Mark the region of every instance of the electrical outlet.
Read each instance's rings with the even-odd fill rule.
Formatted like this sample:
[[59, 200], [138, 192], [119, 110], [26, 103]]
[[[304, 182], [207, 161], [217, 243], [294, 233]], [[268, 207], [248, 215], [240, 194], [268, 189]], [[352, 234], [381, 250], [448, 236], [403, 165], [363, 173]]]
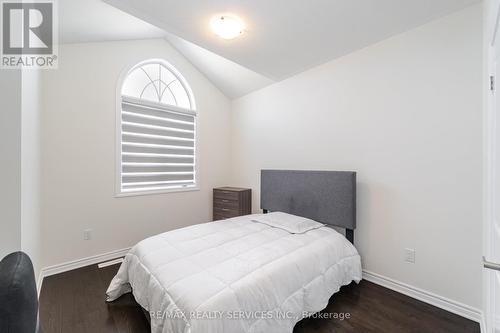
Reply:
[[415, 250], [413, 249], [405, 248], [405, 254], [404, 252], [405, 257], [404, 258], [405, 262], [410, 263], [415, 263]]
[[84, 231], [83, 236], [84, 240], [91, 240], [92, 236], [92, 229], [87, 229], [85, 230]]

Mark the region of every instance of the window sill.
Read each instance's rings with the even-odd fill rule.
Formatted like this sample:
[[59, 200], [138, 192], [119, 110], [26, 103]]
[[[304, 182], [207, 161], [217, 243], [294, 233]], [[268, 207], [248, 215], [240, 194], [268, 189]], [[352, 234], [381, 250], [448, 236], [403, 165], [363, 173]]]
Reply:
[[197, 186], [194, 187], [165, 189], [155, 190], [146, 191], [130, 192], [116, 193], [114, 198], [130, 197], [147, 195], [164, 194], [181, 192], [185, 192], [198, 191], [201, 189]]

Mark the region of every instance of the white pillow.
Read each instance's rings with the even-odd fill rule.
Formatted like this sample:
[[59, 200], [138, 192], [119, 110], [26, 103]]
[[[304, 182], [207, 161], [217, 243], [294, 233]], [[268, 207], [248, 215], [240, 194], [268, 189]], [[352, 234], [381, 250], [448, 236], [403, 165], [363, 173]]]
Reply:
[[294, 215], [281, 212], [273, 212], [271, 213], [258, 215], [252, 218], [252, 221], [263, 223], [273, 227], [279, 228], [294, 234], [300, 233], [304, 233], [311, 230], [319, 228], [325, 225], [315, 221], [307, 218], [301, 217]]

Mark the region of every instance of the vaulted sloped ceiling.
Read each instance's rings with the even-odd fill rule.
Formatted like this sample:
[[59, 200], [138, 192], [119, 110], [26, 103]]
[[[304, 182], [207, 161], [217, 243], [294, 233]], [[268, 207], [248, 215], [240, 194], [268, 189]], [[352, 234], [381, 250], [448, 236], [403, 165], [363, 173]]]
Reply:
[[216, 54], [187, 41], [171, 34], [167, 34], [166, 39], [180, 52], [229, 98], [232, 99], [237, 98], [259, 89], [273, 83], [274, 81], [266, 77], [248, 69]]
[[112, 6], [100, 0], [65, 0], [58, 2], [59, 8], [59, 19], [60, 43], [80, 43], [140, 39], [157, 38], [164, 38], [181, 53], [223, 93], [230, 99], [236, 98], [275, 82], [227, 59], [180, 38], [138, 18]]
[[[479, 1], [477, 0], [181, 0], [104, 0], [110, 4], [208, 50], [274, 80], [281, 80], [315, 66], [410, 29]], [[213, 34], [209, 27], [209, 21], [214, 15], [225, 12], [234, 13], [242, 18], [247, 26], [247, 32], [233, 40], [223, 40]]]
[[[165, 38], [224, 93], [230, 98], [235, 98], [328, 61], [339, 57], [473, 4], [478, 0], [273, 0], [105, 0], [59, 0], [60, 41], [66, 43], [149, 38]], [[209, 21], [214, 15], [228, 12], [241, 16], [247, 26], [245, 33], [238, 38], [231, 40], [219, 39], [209, 28]]]
[[59, 14], [59, 42], [64, 44], [69, 43], [95, 42], [138, 39], [151, 38], [161, 38], [166, 35], [163, 30], [105, 3], [100, 0], [63, 0], [57, 2]]

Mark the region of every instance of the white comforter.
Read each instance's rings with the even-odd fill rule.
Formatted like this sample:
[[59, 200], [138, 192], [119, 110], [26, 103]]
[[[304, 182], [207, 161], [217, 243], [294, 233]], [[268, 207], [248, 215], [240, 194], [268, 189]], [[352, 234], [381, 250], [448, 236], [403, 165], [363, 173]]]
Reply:
[[360, 258], [355, 248], [339, 233], [328, 227], [323, 227], [300, 234], [292, 234], [282, 229], [252, 221], [252, 215], [197, 225], [168, 232], [143, 240], [131, 249], [107, 290], [108, 302], [132, 290], [137, 302], [151, 314], [151, 332], [189, 333], [292, 332], [294, 325], [304, 317], [325, 308], [331, 295], [353, 280], [357, 282], [361, 281], [361, 269]]

